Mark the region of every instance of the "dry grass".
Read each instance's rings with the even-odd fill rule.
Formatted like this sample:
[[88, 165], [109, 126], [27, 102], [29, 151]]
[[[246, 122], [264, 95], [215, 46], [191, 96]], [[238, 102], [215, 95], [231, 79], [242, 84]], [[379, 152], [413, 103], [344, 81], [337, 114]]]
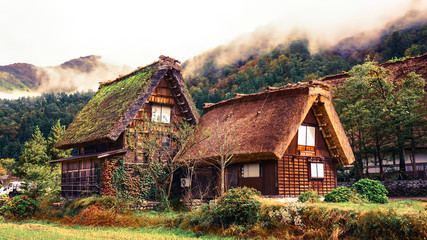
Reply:
[[[424, 202], [416, 200], [403, 200], [393, 201], [393, 200], [386, 204], [364, 203], [353, 203], [349, 202], [339, 203], [329, 203], [325, 202], [317, 203], [305, 203], [303, 204], [309, 207], [320, 207], [328, 209], [338, 209], [346, 211], [361, 211], [359, 212], [374, 210], [385, 210], [392, 209], [396, 211], [396, 213], [401, 214], [423, 213], [426, 214], [427, 206], [427, 202]], [[275, 199], [275, 198], [261, 198], [257, 199], [262, 203], [263, 206], [284, 206], [291, 202], [295, 202], [298, 200], [295, 198]]]
[[146, 239], [162, 240], [165, 239], [171, 240], [180, 239], [222, 239], [221, 237], [211, 236], [204, 236], [200, 238], [190, 231], [175, 229], [169, 230], [158, 228], [145, 228], [139, 229], [117, 228], [82, 227], [81, 226], [71, 227], [66, 227], [54, 224], [49, 224], [41, 222], [28, 223], [6, 222], [0, 222], [0, 239], [56, 239], [76, 239], [74, 240], [84, 239], [88, 240], [93, 239]]

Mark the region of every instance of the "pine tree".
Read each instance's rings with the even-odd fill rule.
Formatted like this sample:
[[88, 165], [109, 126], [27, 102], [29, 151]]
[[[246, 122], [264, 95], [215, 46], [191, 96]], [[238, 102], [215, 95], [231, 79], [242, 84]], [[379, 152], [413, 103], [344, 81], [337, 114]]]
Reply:
[[26, 176], [26, 170], [34, 165], [40, 165], [44, 166], [49, 164], [50, 159], [47, 153], [47, 142], [43, 136], [38, 126], [36, 128], [33, 134], [31, 139], [25, 143], [24, 148], [15, 169], [17, 175], [21, 177]]
[[64, 150], [62, 150], [55, 148], [55, 145], [65, 132], [65, 126], [64, 126], [60, 124], [60, 120], [58, 119], [57, 123], [53, 126], [52, 127], [49, 135], [47, 141], [47, 153], [51, 160], [59, 159], [69, 157], [71, 153], [72, 149]]

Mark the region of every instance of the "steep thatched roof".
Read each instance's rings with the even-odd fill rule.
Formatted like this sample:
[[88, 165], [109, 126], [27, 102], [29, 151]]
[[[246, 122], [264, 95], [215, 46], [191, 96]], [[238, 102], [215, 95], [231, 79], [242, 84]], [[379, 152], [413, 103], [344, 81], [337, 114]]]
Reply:
[[213, 148], [212, 142], [217, 130], [228, 129], [235, 145], [232, 152], [237, 161], [247, 161], [265, 159], [278, 159], [282, 157], [309, 111], [314, 106], [325, 115], [328, 131], [334, 140], [337, 151], [335, 155], [339, 160], [341, 164], [348, 164], [354, 161], [354, 156], [347, 138], [331, 102], [330, 89], [329, 85], [318, 81], [312, 81], [308, 83], [291, 84], [280, 88], [269, 88], [263, 92], [252, 94], [239, 94], [235, 98], [223, 101], [216, 104], [205, 104], [205, 114], [200, 120], [195, 139], [203, 139], [207, 132], [211, 135], [205, 140], [200, 142], [185, 155], [183, 159], [193, 159], [206, 160], [217, 158], [218, 154]]
[[[413, 57], [409, 57], [403, 60], [395, 62], [391, 62], [389, 61], [379, 65], [389, 70], [391, 74], [389, 80], [394, 82], [399, 81], [407, 77], [407, 74], [413, 71], [421, 76], [425, 79], [427, 79], [427, 67], [426, 69], [427, 61], [427, 53], [419, 56]], [[346, 72], [342, 72], [344, 73], [328, 76], [317, 80], [330, 84], [335, 85], [341, 85], [351, 76]]]
[[182, 69], [177, 60], [164, 56], [160, 56], [160, 60], [149, 65], [138, 69], [130, 74], [120, 77], [114, 80], [101, 83], [97, 92], [87, 104], [75, 118], [55, 147], [62, 149], [73, 147], [89, 145], [98, 142], [108, 142], [115, 141], [125, 129], [142, 106], [147, 100], [161, 79], [165, 78], [171, 85], [175, 85], [185, 100], [181, 107], [189, 111], [185, 111], [187, 120], [195, 124], [198, 122], [199, 116], [191, 97], [187, 91], [180, 72]]

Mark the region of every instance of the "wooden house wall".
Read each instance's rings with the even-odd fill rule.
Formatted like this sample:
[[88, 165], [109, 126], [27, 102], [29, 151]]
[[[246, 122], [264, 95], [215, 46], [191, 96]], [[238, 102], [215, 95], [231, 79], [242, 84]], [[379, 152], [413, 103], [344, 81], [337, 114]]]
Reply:
[[[254, 188], [261, 192], [262, 195], [278, 195], [277, 174], [277, 161], [272, 160], [258, 162], [260, 165], [260, 177], [254, 177], [244, 178], [242, 170], [244, 163], [239, 163], [231, 164], [227, 167], [225, 175], [226, 189], [244, 186]], [[201, 193], [205, 194], [203, 198], [213, 198], [220, 194], [220, 172], [217, 168], [211, 167], [202, 167], [195, 170], [195, 175], [192, 181], [192, 196], [198, 199]]]
[[[310, 190], [316, 191], [320, 195], [324, 195], [328, 193], [333, 189], [337, 187], [337, 178], [336, 167], [337, 161], [333, 158], [323, 158], [292, 155], [285, 154], [282, 158], [278, 160], [278, 175], [279, 195], [287, 197], [295, 197], [300, 195], [300, 194]], [[322, 162], [324, 165], [324, 178], [311, 178], [310, 173], [310, 162]]]
[[[316, 191], [321, 195], [328, 193], [333, 189], [337, 187], [336, 159], [330, 157], [330, 154], [316, 119], [312, 110], [310, 110], [304, 120], [303, 125], [311, 126], [315, 127], [315, 157], [300, 156], [298, 150], [298, 132], [293, 138], [284, 156], [278, 160], [260, 161], [260, 177], [252, 178], [244, 178], [242, 175], [242, 170], [244, 163], [233, 164], [228, 167], [226, 177], [227, 188], [243, 186], [251, 187], [257, 189], [264, 195], [278, 195], [288, 197], [295, 197], [307, 191], [312, 190]], [[310, 162], [322, 162], [324, 165], [324, 178], [311, 178], [310, 173], [311, 173]], [[219, 186], [219, 180], [216, 185]]]
[[[326, 157], [330, 157], [330, 154], [325, 141], [321, 132], [319, 129], [319, 126], [312, 110], [310, 110], [307, 115], [302, 124], [304, 125], [311, 126], [315, 127], [315, 138], [316, 136], [315, 143], [315, 155], [318, 156]], [[286, 151], [285, 154], [290, 154], [297, 155], [299, 154], [297, 149], [298, 145], [298, 132], [293, 138]]]
[[[278, 194], [287, 197], [293, 197], [310, 190], [313, 190], [317, 192], [321, 195], [328, 193], [337, 186], [337, 180], [336, 167], [337, 161], [331, 157], [326, 143], [320, 130], [312, 109], [310, 109], [302, 124], [315, 127], [315, 157], [299, 156], [299, 153], [297, 149], [298, 137], [298, 133], [294, 136], [283, 157], [278, 160]], [[313, 161], [324, 162], [324, 178], [310, 178], [310, 162]]]
[[[146, 163], [146, 158], [144, 155], [142, 150], [144, 142], [148, 136], [147, 134], [151, 134], [154, 132], [161, 132], [176, 131], [175, 127], [177, 124], [182, 123], [184, 116], [177, 102], [169, 84], [165, 79], [162, 79], [153, 91], [148, 100], [140, 109], [127, 128], [130, 133], [138, 132], [136, 140], [132, 142], [135, 146], [126, 146], [126, 148], [134, 150], [128, 152], [125, 157], [125, 161], [128, 163]], [[146, 125], [151, 123], [152, 115], [152, 106], [153, 104], [165, 105], [171, 107], [170, 123], [159, 123], [149, 126]], [[169, 154], [173, 154], [173, 152], [176, 147], [169, 137]], [[159, 155], [160, 158], [166, 158], [168, 157], [163, 157]]]
[[62, 171], [61, 184], [61, 197], [68, 199], [73, 199], [78, 198], [82, 196], [86, 196], [94, 193], [99, 194], [100, 190], [99, 179], [100, 161], [96, 158], [89, 158], [75, 161], [63, 162], [61, 164]]

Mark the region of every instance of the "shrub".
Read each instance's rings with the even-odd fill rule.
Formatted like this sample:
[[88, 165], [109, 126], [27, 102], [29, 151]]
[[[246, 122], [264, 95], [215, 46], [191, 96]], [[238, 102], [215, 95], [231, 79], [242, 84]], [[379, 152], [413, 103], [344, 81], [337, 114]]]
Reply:
[[116, 197], [112, 196], [101, 196], [103, 197], [95, 196], [90, 196], [92, 197], [80, 198], [73, 201], [65, 201], [61, 203], [61, 208], [57, 210], [54, 217], [58, 218], [62, 218], [65, 216], [76, 216], [81, 211], [91, 206], [96, 205], [100, 206], [104, 209], [109, 209], [113, 211], [118, 213], [122, 213], [128, 210], [127, 205], [129, 204], [126, 202], [124, 202], [120, 199]]
[[32, 217], [38, 208], [38, 203], [36, 200], [32, 199], [27, 196], [23, 195], [19, 195], [8, 201], [0, 208], [0, 212], [5, 218], [12, 219], [23, 219], [27, 218]]
[[[278, 206], [273, 207], [271, 210], [267, 210], [266, 212], [271, 220], [271, 223], [277, 227], [278, 225], [277, 223], [285, 224], [289, 226], [293, 226], [297, 229], [302, 230], [304, 229], [304, 224], [302, 223], [301, 214], [304, 209], [305, 205], [298, 202], [290, 202], [281, 207], [276, 207]], [[266, 225], [268, 226], [268, 221]], [[275, 208], [277, 209], [275, 211], [274, 208]]]
[[379, 181], [366, 178], [360, 180], [354, 184], [353, 184], [351, 188], [355, 190], [366, 199], [370, 202], [377, 203], [386, 203], [388, 200], [387, 196], [388, 192], [384, 186]]
[[250, 188], [244, 187], [242, 188], [234, 188], [230, 189], [227, 193], [220, 197], [214, 210], [214, 212], [218, 217], [222, 224], [226, 226], [233, 224], [237, 225], [252, 224], [256, 222], [258, 213], [260, 209], [261, 203], [255, 198], [260, 194], [256, 190]]
[[350, 189], [344, 186], [342, 186], [335, 189], [331, 190], [332, 191], [324, 196], [324, 201], [327, 202], [347, 202], [351, 199], [354, 194], [354, 192]]
[[317, 192], [312, 191], [308, 191], [299, 195], [298, 200], [300, 202], [309, 202], [311, 203], [320, 202], [320, 197]]

